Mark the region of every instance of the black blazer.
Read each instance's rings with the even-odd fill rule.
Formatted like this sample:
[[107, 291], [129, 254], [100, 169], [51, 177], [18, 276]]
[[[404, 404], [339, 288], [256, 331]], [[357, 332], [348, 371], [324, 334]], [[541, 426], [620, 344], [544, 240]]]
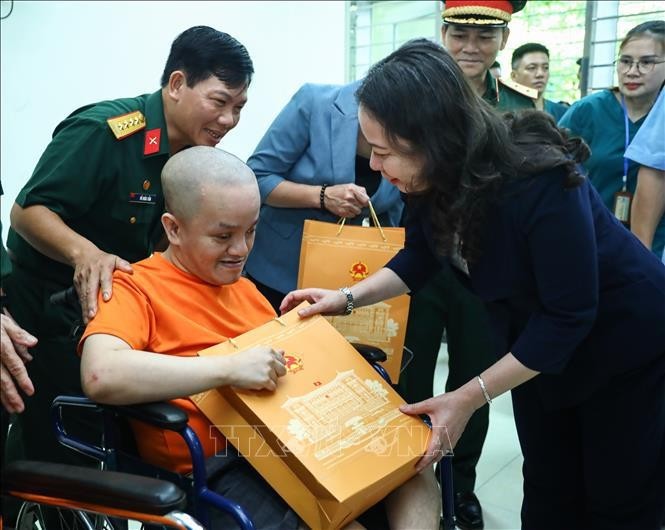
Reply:
[[[613, 217], [587, 180], [577, 188], [565, 189], [563, 171], [558, 169], [541, 175], [514, 181], [506, 185], [497, 203], [488, 213], [481, 259], [469, 267], [467, 282], [487, 306], [495, 334], [497, 356], [510, 352], [526, 366], [542, 373], [535, 381], [546, 408], [557, 408], [578, 403], [615, 376], [652, 363], [660, 371], [665, 367], [665, 266]], [[388, 264], [412, 290], [417, 289], [441, 265], [432, 248], [432, 228], [425, 209], [420, 208], [407, 216], [407, 242], [404, 249]]]

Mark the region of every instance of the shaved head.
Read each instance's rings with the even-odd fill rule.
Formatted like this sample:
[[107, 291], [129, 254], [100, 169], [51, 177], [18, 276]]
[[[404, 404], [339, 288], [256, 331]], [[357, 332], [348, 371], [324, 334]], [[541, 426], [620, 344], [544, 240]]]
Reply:
[[188, 220], [199, 211], [202, 199], [214, 189], [222, 188], [227, 189], [232, 187], [251, 186], [258, 188], [254, 173], [245, 163], [235, 156], [218, 148], [205, 146], [196, 146], [181, 151], [171, 157], [164, 166], [161, 177], [166, 206], [169, 212], [182, 221]]

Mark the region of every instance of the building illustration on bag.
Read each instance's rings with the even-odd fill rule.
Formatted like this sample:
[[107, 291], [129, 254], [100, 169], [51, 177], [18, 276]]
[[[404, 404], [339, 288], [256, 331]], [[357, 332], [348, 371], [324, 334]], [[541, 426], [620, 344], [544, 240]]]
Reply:
[[383, 301], [372, 305], [354, 309], [352, 318], [341, 316], [325, 317], [349, 342], [357, 342], [374, 345], [381, 348], [389, 357], [394, 350], [390, 347], [391, 340], [399, 333], [399, 325], [390, 315], [391, 306]]
[[387, 389], [379, 381], [370, 379], [361, 380], [352, 369], [340, 373], [330, 382], [304, 395], [287, 399], [281, 408], [287, 411], [292, 418], [288, 423], [287, 431], [291, 438], [286, 444], [292, 452], [311, 452], [315, 458], [327, 466], [336, 465], [342, 459], [347, 459], [361, 451], [385, 454], [393, 449], [402, 414], [389, 402]]

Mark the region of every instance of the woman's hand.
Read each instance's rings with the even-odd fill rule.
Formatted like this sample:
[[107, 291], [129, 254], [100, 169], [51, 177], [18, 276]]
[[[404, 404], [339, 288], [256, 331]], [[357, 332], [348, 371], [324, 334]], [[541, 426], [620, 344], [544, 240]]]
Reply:
[[284, 314], [304, 301], [308, 301], [311, 305], [298, 311], [299, 316], [302, 318], [318, 314], [329, 315], [343, 315], [347, 306], [347, 299], [345, 294], [338, 290], [333, 290], [314, 288], [296, 290], [287, 294], [280, 306], [280, 313]]
[[342, 184], [325, 187], [324, 205], [327, 210], [339, 217], [351, 218], [359, 215], [363, 208], [367, 206], [369, 202], [369, 198], [364, 187], [358, 186], [354, 184]]
[[476, 378], [470, 380], [455, 391], [446, 393], [415, 404], [404, 405], [399, 409], [406, 414], [415, 415], [425, 414], [431, 419], [432, 432], [426, 452], [416, 466], [419, 471], [440, 460], [446, 453], [454, 448], [474, 411], [487, 405], [491, 400], [537, 376], [540, 373], [525, 366], [509, 352]]
[[416, 468], [420, 471], [437, 462], [448, 452], [452, 451], [462, 434], [471, 416], [476, 410], [474, 404], [470, 402], [458, 391], [454, 391], [437, 396], [421, 402], [402, 406], [400, 410], [406, 414], [415, 415], [425, 414], [431, 419], [432, 431], [425, 454], [417, 463]]

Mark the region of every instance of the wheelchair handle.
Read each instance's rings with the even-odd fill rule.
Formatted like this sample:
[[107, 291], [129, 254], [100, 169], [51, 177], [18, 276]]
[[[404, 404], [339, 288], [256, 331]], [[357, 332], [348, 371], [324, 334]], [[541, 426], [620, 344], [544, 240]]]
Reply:
[[76, 307], [79, 302], [78, 294], [74, 286], [70, 286], [69, 288], [56, 292], [49, 297], [49, 303], [55, 306], [65, 306]]
[[141, 476], [55, 463], [28, 461], [14, 461], [8, 465], [3, 474], [3, 487], [8, 490], [25, 491], [41, 495], [58, 497], [101, 506], [110, 503], [109, 507], [157, 515], [165, 515], [174, 510], [183, 510], [186, 503], [185, 493], [174, 484], [163, 480]]
[[359, 343], [351, 343], [354, 348], [371, 364], [379, 362], [383, 362], [387, 360], [387, 356], [385, 352], [381, 349], [377, 347], [371, 345]]
[[[204, 527], [183, 510], [186, 505], [186, 495], [177, 485], [164, 480], [118, 472], [54, 463], [21, 460], [10, 463], [3, 471], [1, 495], [24, 501], [24, 505], [36, 502], [40, 505], [62, 507], [75, 510], [85, 528], [99, 528], [88, 515], [102, 514], [108, 517], [138, 520], [147, 523], [153, 523], [183, 530], [204, 530]], [[109, 521], [104, 517], [103, 527], [108, 528]], [[40, 518], [32, 522], [39, 525]]]
[[52, 403], [50, 411], [53, 422], [53, 427], [56, 438], [61, 444], [82, 454], [90, 457], [100, 462], [105, 462], [106, 453], [103, 448], [83, 441], [78, 438], [67, 433], [62, 417], [62, 407], [69, 406], [94, 409], [99, 410], [99, 406], [95, 403], [87, 398], [82, 396], [57, 396]]
[[187, 427], [188, 419], [188, 414], [182, 409], [168, 402], [155, 402], [135, 405], [117, 406], [105, 405], [104, 408], [122, 416], [139, 420], [150, 425], [177, 432], [183, 431]]

